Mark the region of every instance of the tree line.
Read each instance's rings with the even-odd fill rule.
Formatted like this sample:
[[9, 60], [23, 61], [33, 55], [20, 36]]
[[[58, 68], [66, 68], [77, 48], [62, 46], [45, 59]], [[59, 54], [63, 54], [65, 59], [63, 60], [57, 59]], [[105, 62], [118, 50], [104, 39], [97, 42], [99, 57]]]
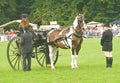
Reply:
[[[120, 18], [120, 0], [1, 0], [0, 3], [0, 25], [10, 21], [13, 20], [19, 19], [21, 18], [21, 14], [26, 13], [28, 14], [28, 17], [32, 23], [35, 23], [39, 25], [45, 24], [49, 24], [50, 21], [57, 21], [60, 26], [68, 26], [72, 25], [72, 23], [75, 17], [78, 13], [85, 13], [86, 22], [95, 21], [103, 22], [104, 23], [108, 23], [112, 21], [117, 20]], [[16, 27], [14, 24], [12, 27]]]

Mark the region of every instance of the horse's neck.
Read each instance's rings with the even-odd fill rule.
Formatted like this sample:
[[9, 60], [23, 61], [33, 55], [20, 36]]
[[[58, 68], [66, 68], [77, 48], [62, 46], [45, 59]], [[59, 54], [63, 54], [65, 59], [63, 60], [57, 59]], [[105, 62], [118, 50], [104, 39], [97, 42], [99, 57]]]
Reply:
[[72, 26], [73, 33], [74, 33], [78, 35], [82, 35], [82, 31], [83, 25], [84, 24], [78, 23], [78, 21], [77, 17], [76, 17], [73, 23], [73, 28]]
[[75, 29], [75, 31], [79, 34], [83, 33], [82, 32], [82, 28], [79, 24]]

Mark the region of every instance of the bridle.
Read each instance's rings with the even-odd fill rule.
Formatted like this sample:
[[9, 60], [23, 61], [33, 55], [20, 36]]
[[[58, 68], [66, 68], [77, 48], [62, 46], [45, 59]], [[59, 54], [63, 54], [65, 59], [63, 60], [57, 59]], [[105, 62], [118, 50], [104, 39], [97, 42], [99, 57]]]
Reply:
[[[83, 25], [84, 21], [84, 15], [83, 14], [79, 14], [77, 18], [78, 23], [78, 27], [81, 29], [78, 31], [81, 31], [81, 34], [77, 33], [77, 32], [74, 27], [72, 27], [73, 33], [76, 37], [80, 38], [84, 36], [82, 34], [84, 33], [82, 32], [84, 28], [84, 23]], [[81, 26], [81, 24], [82, 24], [82, 25]]]

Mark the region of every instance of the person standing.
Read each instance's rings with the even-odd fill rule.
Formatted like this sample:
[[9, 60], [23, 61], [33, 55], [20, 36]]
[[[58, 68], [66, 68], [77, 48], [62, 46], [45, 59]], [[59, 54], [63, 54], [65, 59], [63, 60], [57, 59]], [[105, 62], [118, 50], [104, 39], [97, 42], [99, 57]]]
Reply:
[[31, 57], [33, 49], [32, 43], [33, 39], [33, 36], [31, 32], [29, 32], [28, 28], [24, 28], [23, 32], [24, 31], [23, 35], [22, 33], [21, 36], [21, 40], [20, 44], [21, 46], [22, 60], [22, 65], [23, 71], [31, 71]]
[[113, 47], [112, 48], [113, 44], [112, 46], [113, 35], [112, 31], [110, 29], [109, 24], [105, 24], [103, 27], [105, 30], [102, 35], [101, 41], [102, 51], [104, 51], [104, 53], [106, 57], [106, 68], [111, 68], [112, 67], [113, 59], [112, 53]]

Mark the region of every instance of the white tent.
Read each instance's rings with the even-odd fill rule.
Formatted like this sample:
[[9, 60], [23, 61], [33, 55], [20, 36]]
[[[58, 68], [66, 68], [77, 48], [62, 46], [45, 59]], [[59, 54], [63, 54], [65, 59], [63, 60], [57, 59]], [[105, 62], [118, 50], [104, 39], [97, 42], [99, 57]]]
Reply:
[[103, 23], [98, 22], [92, 21], [88, 23], [87, 22], [87, 26], [101, 26], [105, 23]]

